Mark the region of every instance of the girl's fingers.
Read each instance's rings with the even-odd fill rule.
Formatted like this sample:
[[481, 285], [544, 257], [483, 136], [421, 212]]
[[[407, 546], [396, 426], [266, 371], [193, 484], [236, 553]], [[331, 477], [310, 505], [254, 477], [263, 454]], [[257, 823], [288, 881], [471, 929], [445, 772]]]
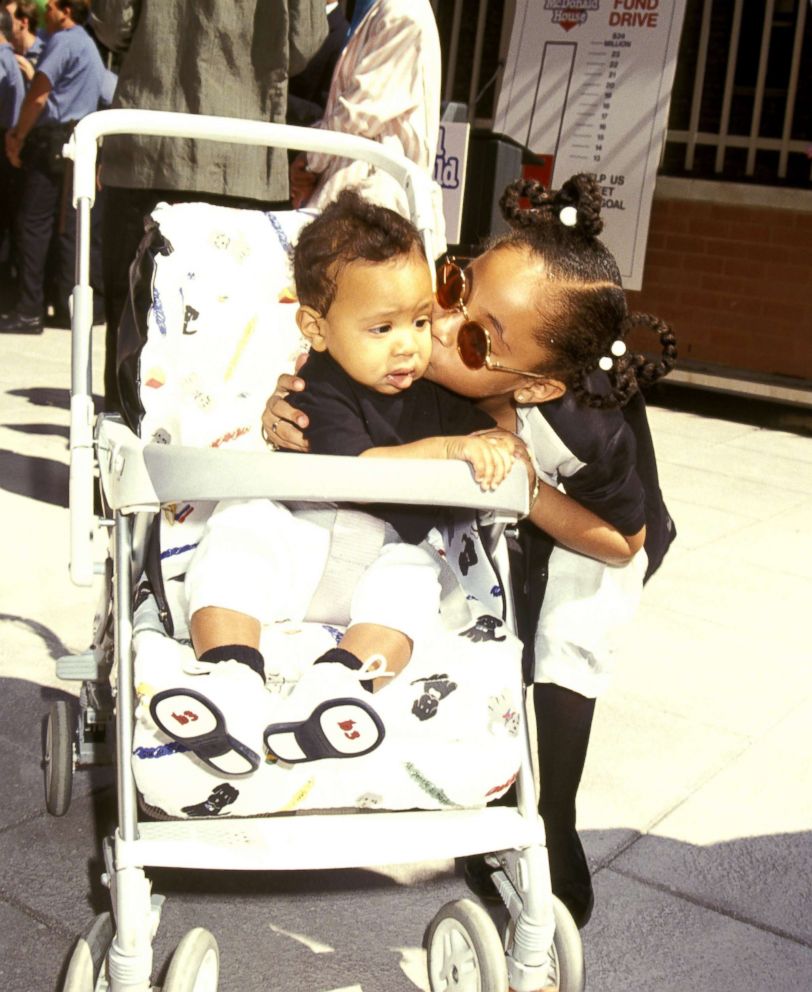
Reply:
[[490, 453], [487, 446], [481, 445], [475, 447], [472, 452], [471, 461], [474, 471], [474, 477], [482, 490], [487, 491], [491, 486], [492, 468], [492, 464], [489, 457]]

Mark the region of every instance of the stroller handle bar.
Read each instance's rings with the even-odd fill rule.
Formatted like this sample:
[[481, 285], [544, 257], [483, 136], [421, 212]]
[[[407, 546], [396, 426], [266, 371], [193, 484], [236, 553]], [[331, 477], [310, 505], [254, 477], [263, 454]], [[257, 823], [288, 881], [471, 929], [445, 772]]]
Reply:
[[358, 136], [312, 128], [222, 117], [159, 111], [125, 110], [96, 111], [79, 121], [64, 148], [64, 156], [74, 161], [73, 206], [83, 197], [92, 206], [96, 191], [96, 150], [98, 140], [108, 135], [131, 134], [224, 141], [231, 143], [290, 148], [328, 154], [365, 161], [389, 173], [403, 188], [408, 200], [411, 218], [423, 236], [429, 260], [433, 257], [430, 234], [432, 225], [430, 181], [424, 170], [403, 155], [386, 149], [378, 142]]

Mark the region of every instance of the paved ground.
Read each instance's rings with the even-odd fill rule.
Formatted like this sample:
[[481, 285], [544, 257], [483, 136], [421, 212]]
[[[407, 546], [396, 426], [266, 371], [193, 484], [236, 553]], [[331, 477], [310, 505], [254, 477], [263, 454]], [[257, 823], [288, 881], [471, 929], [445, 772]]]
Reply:
[[[617, 646], [623, 665], [610, 695], [600, 704], [579, 813], [595, 874], [599, 908], [583, 936], [591, 992], [743, 992], [807, 992], [812, 986], [812, 652], [805, 623], [812, 608], [812, 438], [756, 425], [751, 408], [742, 423], [724, 419], [728, 404], [718, 404], [716, 417], [691, 413], [682, 399], [679, 411], [652, 407], [651, 416], [666, 495], [679, 527], [679, 542], [646, 592], [640, 617]], [[96, 593], [72, 587], [67, 579], [67, 429], [69, 333], [49, 330], [40, 338], [0, 337], [0, 512], [4, 568], [0, 584], [0, 761], [3, 767], [0, 815], [0, 985], [5, 992], [55, 992], [75, 935], [109, 903], [99, 880], [99, 840], [114, 820], [114, 804], [108, 776], [79, 773], [70, 814], [57, 821], [44, 812], [40, 772], [41, 722], [51, 700], [74, 690], [53, 677], [53, 659], [87, 644]], [[212, 928], [222, 945], [222, 992], [294, 988], [316, 992], [395, 992], [427, 987], [421, 945], [424, 929], [439, 906], [465, 892], [448, 863], [413, 870], [254, 877], [154, 872], [155, 888], [170, 897], [156, 944], [156, 975], [182, 933], [194, 924]], [[809, 427], [809, 417], [787, 414], [785, 423]]]

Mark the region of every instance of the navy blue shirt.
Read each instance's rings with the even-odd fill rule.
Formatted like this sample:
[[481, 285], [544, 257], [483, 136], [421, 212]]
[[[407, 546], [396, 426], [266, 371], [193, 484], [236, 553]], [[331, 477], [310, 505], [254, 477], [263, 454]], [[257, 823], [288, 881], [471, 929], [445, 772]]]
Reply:
[[51, 35], [39, 60], [36, 70], [48, 77], [52, 87], [46, 105], [36, 126], [76, 121], [97, 110], [105, 87], [105, 69], [95, 44], [83, 27], [75, 26]]
[[21, 105], [25, 92], [24, 80], [16, 59], [11, 45], [3, 42], [0, 46], [0, 128], [9, 129], [16, 123]]
[[[459, 436], [494, 427], [493, 419], [475, 407], [472, 403], [425, 379], [420, 379], [409, 388], [394, 396], [380, 393], [353, 380], [328, 353], [311, 351], [307, 361], [299, 373], [306, 383], [306, 391], [286, 397], [290, 404], [307, 414], [310, 422], [305, 434], [312, 453], [356, 456], [372, 447], [395, 446], [435, 436]], [[393, 525], [405, 542], [420, 543], [438, 519], [438, 508], [423, 509], [397, 506], [365, 507]]]

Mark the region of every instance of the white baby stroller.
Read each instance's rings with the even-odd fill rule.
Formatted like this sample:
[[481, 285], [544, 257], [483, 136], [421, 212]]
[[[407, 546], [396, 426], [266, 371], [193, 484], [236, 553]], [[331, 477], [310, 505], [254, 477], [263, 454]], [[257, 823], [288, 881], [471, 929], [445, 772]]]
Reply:
[[[76, 945], [63, 986], [65, 992], [150, 992], [153, 942], [164, 900], [151, 892], [145, 866], [255, 871], [373, 866], [486, 853], [495, 869], [494, 880], [508, 913], [503, 933], [480, 904], [465, 898], [440, 908], [427, 932], [428, 968], [431, 990], [529, 991], [545, 987], [574, 992], [584, 987], [581, 939], [566, 909], [552, 897], [542, 823], [537, 815], [527, 726], [520, 691], [509, 732], [481, 749], [482, 761], [472, 761], [474, 779], [457, 793], [428, 782], [412, 760], [397, 764], [408, 769], [401, 794], [384, 794], [395, 764], [368, 767], [373, 783], [366, 792], [347, 770], [334, 803], [343, 813], [322, 812], [318, 781], [286, 779], [287, 796], [294, 786], [295, 803], [274, 796], [277, 768], [259, 769], [262, 792], [246, 790], [224, 815], [194, 813], [183, 795], [173, 805], [166, 786], [182, 763], [185, 787], [198, 796], [211, 770], [196, 767], [190, 756], [164, 747], [144, 714], [143, 686], [190, 649], [162, 637], [163, 602], [137, 596], [156, 516], [172, 526], [185, 523], [193, 507], [231, 498], [269, 498], [307, 503], [328, 497], [337, 503], [404, 502], [402, 477], [410, 479], [410, 503], [459, 507], [487, 515], [493, 536], [526, 509], [527, 489], [523, 469], [516, 469], [495, 493], [481, 493], [462, 462], [400, 462], [396, 477], [379, 461], [275, 454], [254, 450], [232, 450], [211, 440], [211, 405], [203, 403], [203, 418], [165, 428], [173, 403], [164, 372], [175, 354], [171, 324], [180, 323], [179, 342], [190, 313], [182, 297], [175, 316], [151, 294], [151, 319], [163, 327], [141, 356], [141, 382], [161, 399], [147, 402], [139, 436], [116, 417], [102, 416], [95, 424], [90, 390], [91, 291], [89, 284], [89, 216], [94, 197], [97, 139], [111, 133], [160, 134], [313, 150], [364, 159], [402, 183], [415, 221], [430, 246], [429, 198], [424, 177], [410, 162], [365, 139], [291, 127], [161, 113], [110, 111], [84, 118], [65, 149], [74, 164], [74, 198], [78, 213], [77, 283], [72, 297], [73, 335], [71, 422], [71, 576], [80, 585], [92, 582], [93, 490], [97, 467], [112, 534], [93, 646], [85, 655], [60, 661], [58, 675], [83, 681], [76, 726], [62, 704], [49, 717], [45, 759], [47, 808], [57, 815], [67, 810], [74, 765], [95, 762], [115, 737], [119, 827], [104, 843], [105, 883], [111, 891], [112, 914], [102, 914]], [[219, 987], [219, 953], [214, 936], [196, 927], [180, 941], [163, 984], [164, 992], [212, 992]], [[482, 775], [489, 751], [512, 762], [512, 774], [491, 791]], [[166, 215], [166, 226], [176, 232], [163, 269], [172, 270], [189, 214]], [[506, 575], [504, 539], [491, 536], [486, 563]], [[503, 793], [515, 776], [519, 806], [487, 806], [488, 793]], [[499, 597], [506, 622], [512, 622], [509, 588], [497, 576], [489, 593]], [[278, 217], [269, 220], [282, 245], [296, 230]], [[185, 393], [200, 408], [200, 379], [184, 376]], [[248, 256], [242, 235], [212, 242]], [[515, 636], [484, 639], [490, 652], [516, 645]], [[136, 655], [150, 656], [158, 643], [166, 646], [158, 667], [147, 656], [138, 671]], [[174, 566], [187, 548], [182, 539], [164, 553]], [[449, 635], [460, 650], [471, 648], [458, 629]], [[163, 818], [139, 820], [139, 802]], [[262, 371], [266, 390], [283, 366]], [[472, 598], [450, 596], [450, 612]], [[342, 763], [363, 770], [366, 757]], [[249, 345], [245, 334], [236, 342], [241, 354]], [[347, 806], [365, 815], [345, 815]]]

